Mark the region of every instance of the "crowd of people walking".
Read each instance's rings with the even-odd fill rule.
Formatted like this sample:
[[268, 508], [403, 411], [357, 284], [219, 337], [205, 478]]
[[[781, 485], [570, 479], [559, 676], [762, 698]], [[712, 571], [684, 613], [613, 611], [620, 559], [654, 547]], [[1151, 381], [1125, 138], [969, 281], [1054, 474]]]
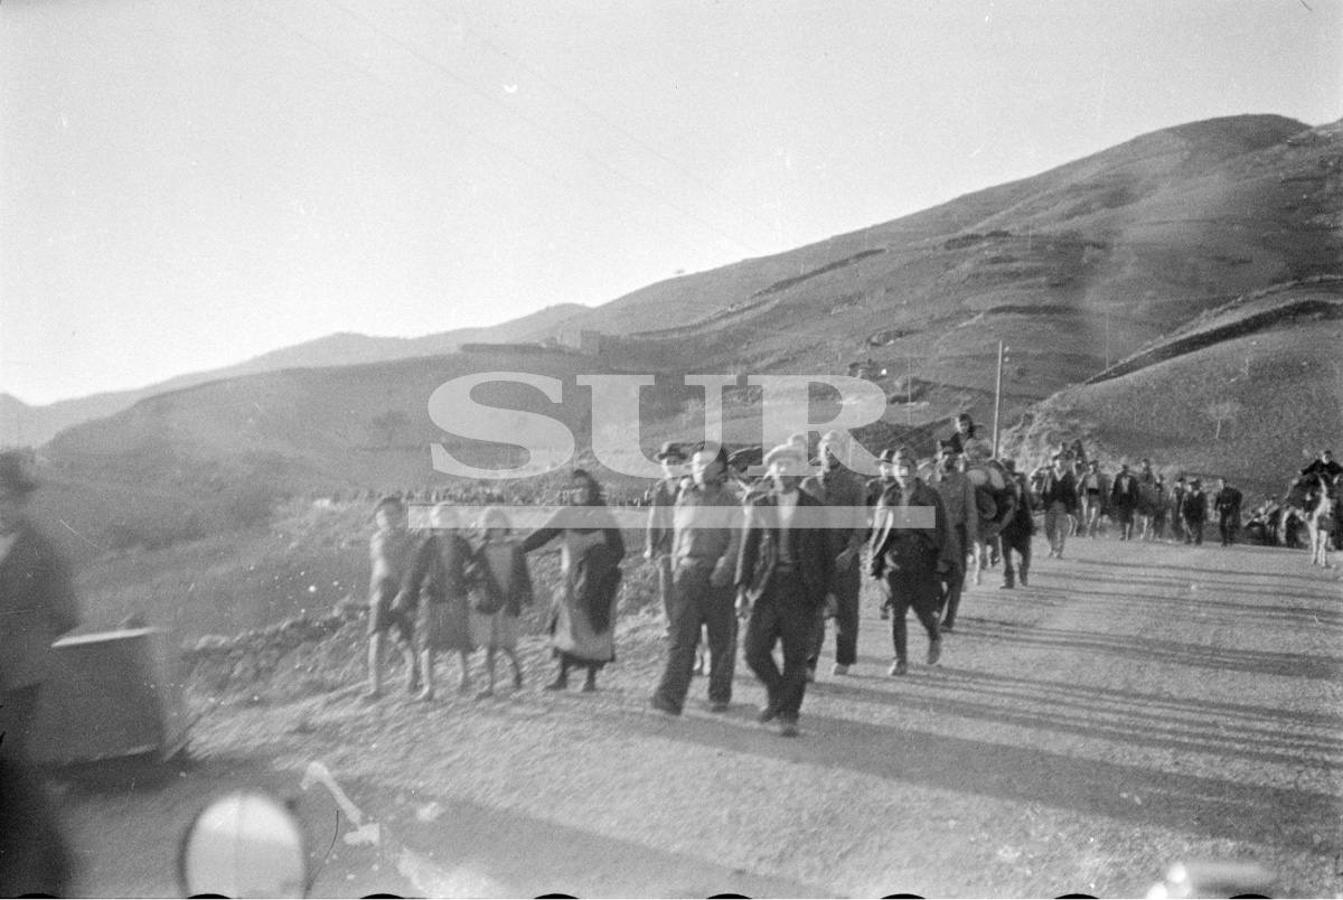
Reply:
[[[741, 658], [764, 687], [767, 699], [757, 716], [786, 735], [796, 735], [801, 706], [832, 628], [835, 676], [846, 676], [857, 662], [859, 601], [864, 575], [877, 586], [891, 631], [891, 677], [910, 673], [908, 617], [911, 611], [926, 637], [926, 664], [939, 663], [945, 635], [954, 631], [967, 583], [982, 585], [984, 572], [1001, 564], [1001, 590], [1030, 586], [1033, 536], [1043, 527], [1050, 558], [1064, 560], [1068, 540], [1102, 538], [1112, 530], [1118, 541], [1171, 541], [1202, 546], [1206, 522], [1215, 518], [1223, 547], [1240, 541], [1243, 493], [1222, 477], [1210, 497], [1200, 477], [1177, 476], [1169, 486], [1146, 458], [1135, 469], [1122, 462], [1113, 475], [1077, 441], [1062, 444], [1030, 474], [1017, 471], [1014, 459], [997, 460], [966, 414], [928, 460], [921, 464], [908, 447], [887, 448], [878, 458], [878, 477], [865, 480], [850, 467], [851, 440], [837, 431], [823, 435], [813, 464], [803, 434], [759, 456], [762, 477], [747, 478], [749, 454], [730, 456], [722, 445], [665, 443], [656, 454], [664, 475], [638, 502], [648, 509], [641, 557], [655, 571], [659, 604], [666, 621], [665, 658], [648, 700], [652, 709], [667, 716], [681, 716], [696, 674], [707, 674], [707, 710], [717, 713], [730, 709], [741, 634]], [[546, 625], [558, 669], [546, 690], [566, 690], [571, 672], [584, 672], [582, 691], [596, 690], [598, 672], [615, 658], [614, 628], [626, 541], [593, 475], [575, 469], [553, 520], [525, 535], [515, 535], [503, 507], [486, 509], [471, 540], [450, 502], [434, 505], [426, 533], [407, 529], [405, 502], [393, 495], [378, 501], [371, 550], [373, 580], [369, 621], [369, 698], [380, 696], [387, 633], [402, 646], [410, 691], [427, 700], [435, 697], [435, 656], [444, 651], [459, 657], [459, 690], [471, 692], [469, 653], [484, 647], [488, 682], [476, 696], [489, 697], [495, 690], [495, 659], [500, 652], [511, 661], [515, 689], [524, 683], [516, 652], [521, 612], [536, 600], [526, 556], [547, 546], [560, 549], [560, 574]], [[1331, 455], [1325, 453], [1301, 474], [1338, 481]]]

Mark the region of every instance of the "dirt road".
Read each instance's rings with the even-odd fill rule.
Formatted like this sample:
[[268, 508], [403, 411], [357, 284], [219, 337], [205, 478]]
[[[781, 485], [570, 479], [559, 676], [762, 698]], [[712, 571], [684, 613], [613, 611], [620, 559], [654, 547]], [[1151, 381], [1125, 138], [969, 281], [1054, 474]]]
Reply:
[[[365, 705], [350, 688], [283, 704], [224, 707], [199, 723], [193, 746], [202, 763], [169, 785], [128, 795], [72, 795], [67, 806], [85, 864], [79, 887], [85, 894], [172, 895], [171, 844], [202, 796], [227, 784], [259, 781], [297, 796], [313, 842], [317, 895], [359, 896], [377, 890], [406, 894], [529, 896], [558, 891], [581, 896], [875, 896], [903, 892], [932, 896], [1142, 895], [1172, 860], [1252, 859], [1278, 872], [1278, 896], [1332, 896], [1343, 892], [1343, 593], [1337, 571], [1311, 570], [1304, 552], [1077, 540], [1063, 560], [1037, 559], [1028, 589], [997, 590], [998, 571], [967, 593], [959, 626], [937, 667], [921, 666], [926, 641], [911, 616], [911, 675], [889, 678], [890, 634], [870, 596], [864, 602], [859, 665], [846, 678], [829, 675], [832, 642], [804, 705], [799, 739], [784, 739], [753, 721], [763, 694], [744, 665], [738, 667], [734, 709], [718, 716], [702, 708], [703, 679], [679, 720], [648, 711], [647, 700], [658, 671], [660, 623], [651, 615], [626, 620], [618, 663], [606, 671], [598, 694], [541, 692], [550, 667], [538, 644], [529, 651], [527, 688], [486, 702], [452, 694], [429, 707], [396, 697]], [[318, 759], [384, 835], [381, 848], [346, 843], [351, 828], [322, 787], [298, 791], [299, 778]]]

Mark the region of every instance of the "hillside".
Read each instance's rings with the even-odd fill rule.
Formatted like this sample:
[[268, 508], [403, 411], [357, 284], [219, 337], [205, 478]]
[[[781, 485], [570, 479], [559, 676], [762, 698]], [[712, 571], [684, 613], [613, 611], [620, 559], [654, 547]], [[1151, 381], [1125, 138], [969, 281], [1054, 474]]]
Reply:
[[411, 338], [377, 337], [347, 333], [335, 334], [263, 354], [232, 366], [183, 375], [139, 389], [103, 393], [33, 407], [7, 394], [0, 394], [0, 444], [39, 446], [67, 427], [112, 415], [154, 395], [228, 378], [295, 368], [343, 366], [446, 354], [469, 342], [509, 342], [538, 341], [559, 332], [574, 315], [588, 308], [575, 304], [556, 304], [529, 315], [494, 326], [458, 329]]

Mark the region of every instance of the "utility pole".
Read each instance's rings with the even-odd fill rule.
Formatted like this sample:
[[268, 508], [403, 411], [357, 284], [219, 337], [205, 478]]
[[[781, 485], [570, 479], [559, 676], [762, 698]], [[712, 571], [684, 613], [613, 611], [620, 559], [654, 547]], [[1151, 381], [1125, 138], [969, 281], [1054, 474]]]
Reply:
[[992, 453], [995, 460], [998, 456], [1000, 416], [1003, 372], [1006, 348], [1002, 341], [998, 342], [998, 354], [993, 421]]

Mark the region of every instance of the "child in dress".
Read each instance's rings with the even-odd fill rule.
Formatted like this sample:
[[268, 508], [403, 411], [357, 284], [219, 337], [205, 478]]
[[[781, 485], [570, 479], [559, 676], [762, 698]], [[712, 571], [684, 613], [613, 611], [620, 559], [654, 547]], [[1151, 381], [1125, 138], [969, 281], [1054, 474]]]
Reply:
[[485, 511], [479, 524], [484, 538], [475, 555], [471, 570], [479, 585], [471, 613], [473, 643], [485, 647], [488, 684], [477, 696], [480, 700], [492, 696], [495, 684], [496, 651], [502, 650], [509, 657], [514, 673], [513, 684], [515, 689], [522, 688], [523, 678], [517, 652], [519, 621], [522, 607], [533, 602], [532, 585], [520, 543], [512, 538], [509, 519], [502, 509], [493, 506]]

